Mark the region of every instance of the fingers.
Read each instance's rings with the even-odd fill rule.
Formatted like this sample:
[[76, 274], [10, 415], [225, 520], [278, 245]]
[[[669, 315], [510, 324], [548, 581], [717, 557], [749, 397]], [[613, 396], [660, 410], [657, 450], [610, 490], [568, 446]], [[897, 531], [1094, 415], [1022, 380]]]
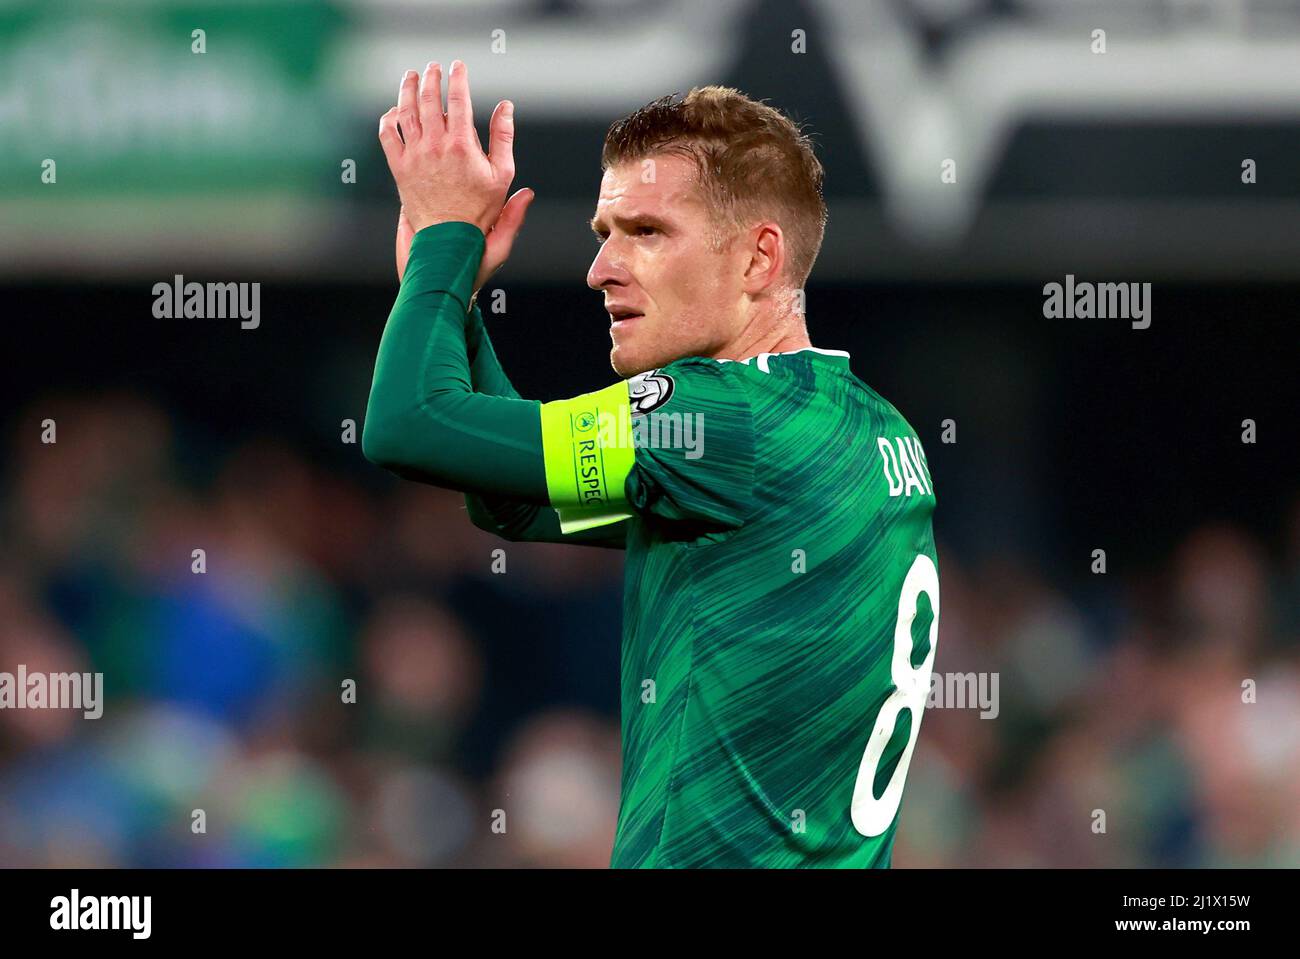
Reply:
[[407, 70], [400, 85], [397, 109], [402, 136], [408, 145], [421, 137], [421, 126], [417, 101], [419, 89], [419, 74], [412, 70]]
[[467, 69], [462, 61], [454, 60], [451, 65], [448, 85], [447, 108], [447, 131], [450, 136], [463, 138], [468, 142], [476, 142], [477, 138], [474, 128]]
[[446, 126], [444, 116], [441, 83], [441, 68], [439, 63], [431, 62], [426, 65], [419, 90], [418, 109], [423, 136], [437, 138], [445, 132]]
[[489, 128], [489, 159], [497, 173], [508, 184], [513, 179], [515, 170], [513, 154], [514, 128], [514, 107], [511, 101], [505, 100], [498, 105], [492, 116]]
[[404, 148], [398, 130], [398, 107], [393, 107], [381, 116], [378, 136], [390, 167], [395, 164], [402, 155]]

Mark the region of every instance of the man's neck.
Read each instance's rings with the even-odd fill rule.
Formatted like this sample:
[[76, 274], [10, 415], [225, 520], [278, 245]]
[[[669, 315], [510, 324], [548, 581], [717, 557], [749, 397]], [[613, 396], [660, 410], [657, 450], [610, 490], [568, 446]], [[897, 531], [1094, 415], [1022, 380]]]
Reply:
[[777, 318], [769, 314], [755, 316], [733, 340], [713, 354], [715, 359], [743, 360], [764, 353], [782, 353], [808, 348], [811, 344], [803, 315], [791, 312]]

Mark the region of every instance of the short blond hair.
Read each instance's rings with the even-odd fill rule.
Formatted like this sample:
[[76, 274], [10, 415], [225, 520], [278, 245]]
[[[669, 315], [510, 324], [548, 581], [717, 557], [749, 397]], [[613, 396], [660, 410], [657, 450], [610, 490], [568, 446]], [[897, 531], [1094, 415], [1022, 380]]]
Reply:
[[789, 278], [801, 288], [806, 281], [823, 241], [827, 213], [822, 193], [824, 171], [810, 140], [796, 123], [780, 111], [726, 86], [695, 87], [683, 97], [674, 94], [659, 98], [610, 125], [602, 152], [602, 169], [662, 153], [682, 155], [696, 163], [703, 199], [719, 225], [712, 242], [718, 250], [729, 233], [768, 218], [779, 224], [785, 236]]

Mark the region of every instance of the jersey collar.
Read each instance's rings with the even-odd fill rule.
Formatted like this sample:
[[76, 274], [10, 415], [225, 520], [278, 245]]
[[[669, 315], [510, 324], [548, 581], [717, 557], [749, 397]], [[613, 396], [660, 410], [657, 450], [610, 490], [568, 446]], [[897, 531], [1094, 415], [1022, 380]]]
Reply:
[[756, 365], [761, 371], [768, 372], [768, 362], [772, 357], [797, 355], [807, 353], [815, 354], [825, 362], [836, 367], [846, 370], [850, 369], [850, 355], [847, 351], [822, 349], [810, 346], [796, 350], [781, 352], [766, 352], [739, 360], [722, 362], [737, 362]]

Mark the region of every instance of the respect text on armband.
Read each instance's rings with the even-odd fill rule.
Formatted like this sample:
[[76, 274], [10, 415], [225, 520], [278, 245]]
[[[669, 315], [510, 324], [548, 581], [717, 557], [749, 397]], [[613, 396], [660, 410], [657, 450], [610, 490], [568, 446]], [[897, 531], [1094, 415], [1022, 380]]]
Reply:
[[603, 461], [595, 438], [582, 439], [576, 444], [575, 451], [578, 492], [583, 506], [592, 506], [603, 505], [609, 501]]

